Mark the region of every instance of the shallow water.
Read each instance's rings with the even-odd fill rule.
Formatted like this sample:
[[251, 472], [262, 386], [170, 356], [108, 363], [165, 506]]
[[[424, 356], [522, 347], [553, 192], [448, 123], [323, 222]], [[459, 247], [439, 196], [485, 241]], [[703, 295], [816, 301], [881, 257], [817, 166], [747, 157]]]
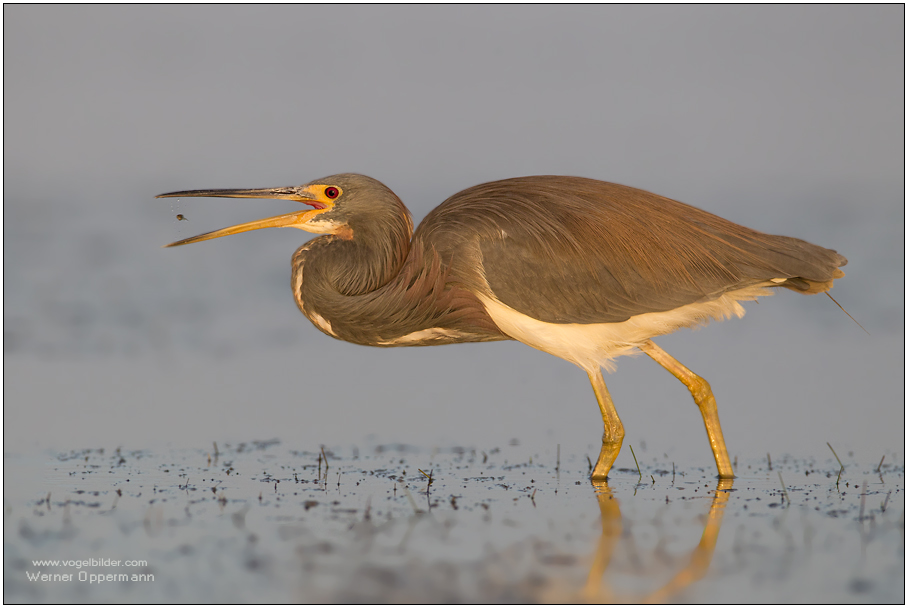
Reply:
[[[811, 602], [904, 603], [904, 462], [883, 462], [881, 467], [848, 463], [840, 478], [835, 458], [741, 462], [734, 482], [717, 482], [711, 468], [691, 468], [668, 462], [614, 471], [608, 484], [590, 484], [586, 459], [563, 446], [540, 451], [525, 445], [479, 448], [422, 449], [405, 445], [366, 445], [349, 448], [291, 445], [273, 439], [198, 449], [123, 450], [88, 449], [41, 457], [7, 458], [4, 507], [4, 573], [6, 602], [604, 602]], [[115, 561], [41, 567], [34, 560], [93, 560]], [[29, 580], [37, 574], [72, 575], [72, 581], [46, 582]]]

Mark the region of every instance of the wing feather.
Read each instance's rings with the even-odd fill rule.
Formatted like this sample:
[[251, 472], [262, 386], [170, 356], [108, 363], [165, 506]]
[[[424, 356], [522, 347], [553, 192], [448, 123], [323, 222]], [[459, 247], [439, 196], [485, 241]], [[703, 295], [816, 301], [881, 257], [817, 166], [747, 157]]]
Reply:
[[509, 307], [540, 320], [555, 323], [591, 323], [620, 322], [640, 313], [667, 311], [688, 304], [716, 299], [726, 292], [780, 278], [793, 279], [779, 285], [808, 293], [827, 290], [848, 260], [835, 252], [794, 238], [760, 233], [683, 203], [634, 188], [584, 178], [553, 176], [535, 176], [482, 184], [456, 194], [430, 213], [418, 228], [413, 238], [430, 244], [452, 268], [451, 277], [472, 289], [486, 291]]

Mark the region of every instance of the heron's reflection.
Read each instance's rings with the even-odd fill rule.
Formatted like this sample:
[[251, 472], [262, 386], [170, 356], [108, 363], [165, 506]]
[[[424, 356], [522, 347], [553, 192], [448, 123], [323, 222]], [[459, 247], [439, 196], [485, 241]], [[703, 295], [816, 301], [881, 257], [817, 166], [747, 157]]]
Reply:
[[691, 552], [686, 564], [666, 583], [656, 590], [644, 595], [635, 597], [617, 596], [608, 583], [605, 575], [619, 540], [622, 536], [623, 526], [619, 503], [606, 482], [593, 482], [600, 509], [602, 531], [587, 580], [582, 592], [582, 599], [589, 602], [654, 603], [664, 603], [670, 601], [679, 593], [704, 576], [709, 568], [718, 538], [726, 503], [733, 484], [733, 479], [720, 479], [714, 492], [703, 532], [699, 543]]

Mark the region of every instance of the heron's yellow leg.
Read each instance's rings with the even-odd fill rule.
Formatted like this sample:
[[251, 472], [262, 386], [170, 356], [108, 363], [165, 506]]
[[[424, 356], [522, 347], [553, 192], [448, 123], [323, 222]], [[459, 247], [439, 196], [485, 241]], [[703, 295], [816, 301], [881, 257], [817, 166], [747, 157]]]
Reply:
[[719, 421], [716, 402], [708, 382], [691, 371], [649, 339], [639, 346], [640, 350], [652, 358], [666, 369], [687, 386], [701, 412], [720, 477], [733, 479], [734, 475]]
[[612, 466], [620, 451], [625, 434], [624, 430], [602, 376], [598, 368], [595, 372], [589, 372], [588, 374], [602, 414], [604, 429], [601, 451], [591, 476], [592, 480], [605, 480]]

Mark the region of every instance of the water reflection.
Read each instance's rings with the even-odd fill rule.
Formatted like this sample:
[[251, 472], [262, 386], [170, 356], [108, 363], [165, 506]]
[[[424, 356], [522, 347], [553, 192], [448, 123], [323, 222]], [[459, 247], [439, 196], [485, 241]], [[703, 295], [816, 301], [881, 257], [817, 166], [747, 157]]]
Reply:
[[601, 514], [601, 534], [589, 574], [580, 596], [583, 601], [595, 603], [663, 603], [671, 601], [681, 592], [703, 577], [709, 568], [717, 542], [726, 504], [733, 485], [733, 479], [720, 479], [713, 493], [713, 498], [705, 519], [705, 524], [699, 544], [690, 552], [687, 562], [669, 581], [654, 591], [636, 596], [618, 595], [612, 588], [605, 575], [624, 530], [619, 502], [606, 482], [593, 482]]

